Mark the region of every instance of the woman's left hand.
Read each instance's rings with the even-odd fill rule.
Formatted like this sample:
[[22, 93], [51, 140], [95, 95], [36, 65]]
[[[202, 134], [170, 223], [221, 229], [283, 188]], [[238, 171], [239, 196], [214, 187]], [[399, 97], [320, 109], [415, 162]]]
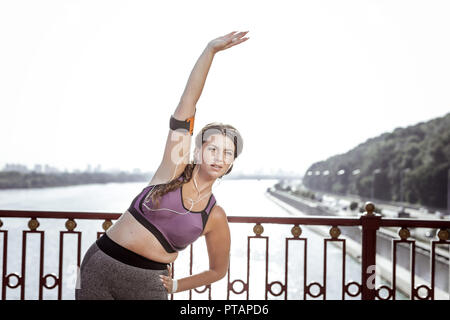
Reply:
[[168, 272], [168, 276], [160, 275], [160, 278], [163, 284], [163, 285], [169, 293], [172, 293], [173, 286], [172, 271], [170, 264], [167, 266]]
[[208, 47], [212, 49], [214, 53], [218, 52], [219, 51], [224, 50], [243, 42], [249, 39], [249, 37], [241, 38], [248, 33], [248, 31], [236, 33], [236, 31], [234, 31], [230, 33], [212, 40], [208, 43]]

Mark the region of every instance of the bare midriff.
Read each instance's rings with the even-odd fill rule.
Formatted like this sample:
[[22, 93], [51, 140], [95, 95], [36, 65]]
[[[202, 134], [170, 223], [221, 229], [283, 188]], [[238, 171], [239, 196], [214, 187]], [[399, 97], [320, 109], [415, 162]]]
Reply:
[[127, 210], [106, 232], [109, 238], [123, 247], [132, 251], [151, 260], [163, 263], [171, 263], [176, 260], [179, 252], [168, 253], [154, 235], [132, 216], [132, 214]]

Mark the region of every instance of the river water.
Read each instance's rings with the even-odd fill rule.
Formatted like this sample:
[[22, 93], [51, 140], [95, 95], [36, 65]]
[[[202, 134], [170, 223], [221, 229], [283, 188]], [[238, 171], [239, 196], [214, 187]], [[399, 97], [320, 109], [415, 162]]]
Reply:
[[[123, 213], [134, 198], [148, 183], [110, 183], [34, 189], [13, 189], [0, 191], [0, 209], [119, 213]], [[229, 216], [293, 217], [281, 208], [267, 196], [266, 189], [275, 184], [278, 180], [239, 180], [225, 179], [213, 185], [213, 191], [218, 203]], [[269, 236], [268, 283], [279, 281], [284, 284], [285, 262], [285, 237], [291, 237], [291, 224], [287, 226], [264, 224], [263, 236]], [[247, 277], [247, 236], [253, 236], [253, 224], [242, 224], [232, 223], [230, 227], [232, 240], [231, 247], [230, 280], [242, 279], [245, 283]], [[44, 263], [44, 274], [58, 274], [59, 231], [66, 231], [63, 219], [39, 219], [39, 230], [45, 230]], [[27, 226], [29, 218], [2, 218], [3, 224], [2, 230], [8, 230], [8, 251], [7, 274], [14, 273], [21, 274], [22, 230], [29, 230]], [[251, 239], [249, 299], [265, 299], [265, 241], [261, 239]], [[303, 241], [293, 241], [289, 243], [288, 284], [288, 299], [303, 299]], [[316, 282], [323, 283], [323, 238], [302, 225], [302, 236], [308, 238], [307, 257], [307, 283]], [[75, 235], [65, 235], [64, 240], [62, 299], [73, 299], [77, 276], [76, 257], [76, 243], [77, 239]], [[38, 299], [39, 251], [39, 235], [30, 233], [27, 239], [26, 278], [25, 299]], [[327, 281], [326, 299], [341, 299], [342, 281], [342, 247], [328, 244]], [[97, 231], [103, 231], [101, 220], [76, 220], [76, 231], [82, 231], [81, 258], [95, 239]], [[204, 238], [199, 238], [193, 245], [194, 259], [193, 270], [194, 274], [208, 269], [208, 258]], [[353, 281], [361, 282], [361, 266], [357, 260], [347, 255], [345, 283]], [[189, 275], [189, 247], [180, 253], [175, 263], [175, 278], [181, 278]], [[226, 299], [227, 276], [212, 285], [212, 299]], [[43, 299], [57, 299], [57, 289], [43, 288]], [[15, 289], [7, 288], [6, 299], [20, 299], [20, 287]], [[200, 294], [192, 291], [192, 299], [208, 299], [207, 292]], [[189, 291], [175, 294], [175, 299], [189, 299]], [[246, 292], [239, 295], [231, 293], [230, 299], [246, 299]], [[268, 293], [268, 299], [284, 299], [284, 293], [277, 297]], [[271, 288], [275, 294], [281, 290], [280, 285], [275, 285]], [[376, 287], [386, 283], [377, 276]], [[237, 282], [234, 289], [239, 292], [243, 286]], [[397, 292], [397, 299], [406, 299], [406, 297]], [[359, 294], [356, 298], [346, 295], [346, 299], [361, 299]], [[53, 280], [49, 277], [47, 286], [52, 286]], [[0, 238], [0, 251], [5, 246]], [[12, 277], [11, 284], [15, 284], [16, 280]], [[307, 300], [313, 300], [312, 296], [307, 296]], [[315, 286], [313, 293], [318, 292]]]

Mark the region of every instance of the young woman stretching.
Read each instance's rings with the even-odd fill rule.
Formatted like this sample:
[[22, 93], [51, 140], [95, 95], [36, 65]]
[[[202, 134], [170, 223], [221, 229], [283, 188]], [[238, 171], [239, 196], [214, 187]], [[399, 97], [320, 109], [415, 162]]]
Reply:
[[[249, 37], [243, 37], [248, 33], [235, 31], [209, 42], [192, 70], [185, 89], [177, 107], [170, 119], [168, 136], [162, 161], [150, 182], [135, 198], [126, 212], [96, 241], [89, 248], [83, 258], [75, 294], [76, 300], [87, 299], [168, 299], [168, 293], [179, 292], [210, 284], [223, 278], [226, 274], [229, 265], [230, 235], [226, 213], [217, 203], [211, 189], [214, 182], [231, 171], [234, 160], [242, 151], [243, 141], [239, 132], [232, 126], [214, 122], [203, 127], [196, 137], [193, 161], [189, 162], [191, 141], [197, 101], [199, 100], [212, 61], [216, 53], [246, 41]], [[173, 279], [170, 264], [176, 260], [178, 253], [202, 235], [205, 236], [209, 260], [209, 270], [177, 280]]]

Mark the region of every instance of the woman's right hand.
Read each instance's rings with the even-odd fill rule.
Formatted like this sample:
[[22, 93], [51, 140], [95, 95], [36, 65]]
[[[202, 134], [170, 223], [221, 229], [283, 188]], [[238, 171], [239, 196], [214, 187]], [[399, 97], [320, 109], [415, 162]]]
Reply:
[[248, 32], [249, 31], [236, 33], [236, 31], [234, 31], [230, 33], [212, 40], [208, 43], [208, 47], [215, 53], [224, 50], [241, 43], [244, 42], [249, 39], [249, 37], [241, 38], [248, 33]]

